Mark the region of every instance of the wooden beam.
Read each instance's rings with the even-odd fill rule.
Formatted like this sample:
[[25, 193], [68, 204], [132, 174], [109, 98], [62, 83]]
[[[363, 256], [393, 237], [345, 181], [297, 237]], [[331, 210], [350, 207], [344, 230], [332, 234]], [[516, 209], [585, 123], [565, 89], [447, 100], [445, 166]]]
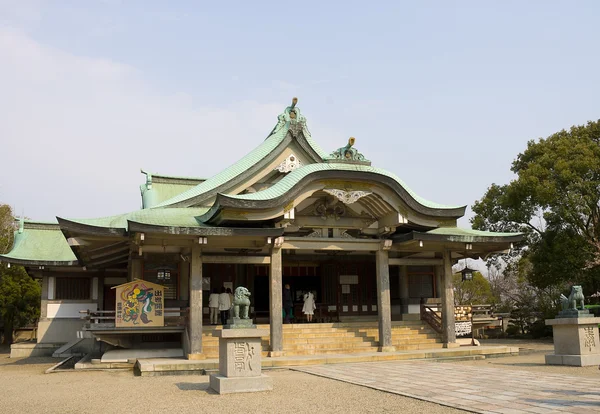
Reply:
[[344, 250], [351, 251], [377, 251], [382, 240], [374, 239], [369, 240], [359, 239], [333, 238], [298, 238], [286, 237], [281, 249], [293, 249], [312, 250], [323, 250], [340, 251]]
[[389, 258], [389, 265], [402, 266], [434, 266], [443, 264], [443, 259], [431, 258], [425, 258], [421, 259], [415, 258]]
[[242, 256], [210, 255], [203, 255], [203, 263], [217, 263], [240, 264], [270, 264], [271, 260], [270, 256]]

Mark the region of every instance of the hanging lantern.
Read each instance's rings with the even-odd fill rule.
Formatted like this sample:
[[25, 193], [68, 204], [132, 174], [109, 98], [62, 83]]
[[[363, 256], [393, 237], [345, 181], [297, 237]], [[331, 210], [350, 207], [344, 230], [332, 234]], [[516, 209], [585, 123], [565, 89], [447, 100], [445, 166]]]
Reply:
[[466, 257], [465, 259], [465, 266], [461, 272], [462, 276], [462, 281], [469, 281], [473, 280], [473, 274], [476, 271], [468, 267], [468, 263]]

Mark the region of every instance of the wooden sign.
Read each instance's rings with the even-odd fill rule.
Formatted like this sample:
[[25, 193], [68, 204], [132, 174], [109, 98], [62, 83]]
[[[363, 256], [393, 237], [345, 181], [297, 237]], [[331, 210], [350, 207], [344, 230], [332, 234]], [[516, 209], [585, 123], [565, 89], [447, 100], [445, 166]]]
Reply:
[[134, 281], [114, 287], [116, 296], [116, 314], [115, 327], [151, 327], [164, 326], [164, 286], [141, 280], [134, 280]]

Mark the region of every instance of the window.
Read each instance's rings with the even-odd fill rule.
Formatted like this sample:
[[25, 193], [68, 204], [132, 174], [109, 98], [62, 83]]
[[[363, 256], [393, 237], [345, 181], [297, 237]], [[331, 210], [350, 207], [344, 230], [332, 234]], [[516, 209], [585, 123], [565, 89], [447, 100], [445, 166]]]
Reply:
[[154, 266], [150, 263], [145, 266], [143, 279], [147, 281], [161, 285], [165, 287], [164, 298], [170, 300], [178, 300], [178, 284], [179, 274], [177, 265], [167, 265], [163, 264]]
[[91, 278], [62, 277], [56, 277], [55, 294], [55, 299], [60, 300], [87, 300], [91, 299]]

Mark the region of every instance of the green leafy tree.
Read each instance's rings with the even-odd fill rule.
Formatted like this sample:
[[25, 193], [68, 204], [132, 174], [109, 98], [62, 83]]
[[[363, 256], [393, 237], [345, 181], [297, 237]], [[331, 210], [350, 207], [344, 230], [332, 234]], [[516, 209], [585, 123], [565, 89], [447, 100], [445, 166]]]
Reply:
[[[0, 266], [0, 318], [4, 325], [3, 343], [12, 343], [12, 333], [14, 328], [22, 327], [38, 318], [40, 314], [40, 304], [41, 288], [38, 282], [30, 278], [22, 266], [10, 266], [2, 262]], [[0, 253], [5, 253], [12, 247], [14, 226], [14, 219], [11, 208], [6, 205], [0, 205], [0, 249]]]
[[479, 272], [473, 272], [473, 279], [468, 281], [462, 281], [462, 274], [453, 274], [454, 298], [455, 306], [464, 305], [494, 304], [496, 301], [492, 294], [492, 290], [489, 281]]
[[544, 289], [569, 283], [584, 283], [588, 291], [598, 291], [600, 280], [600, 121], [558, 132], [547, 138], [529, 142], [525, 151], [517, 156], [510, 170], [516, 174], [516, 179], [505, 185], [492, 184], [483, 197], [472, 206], [475, 215], [471, 221], [474, 229], [497, 231], [519, 231], [525, 234], [524, 243], [512, 250], [510, 255], [505, 255], [500, 259], [509, 267], [518, 267], [522, 256], [528, 259], [527, 279], [535, 287]]

